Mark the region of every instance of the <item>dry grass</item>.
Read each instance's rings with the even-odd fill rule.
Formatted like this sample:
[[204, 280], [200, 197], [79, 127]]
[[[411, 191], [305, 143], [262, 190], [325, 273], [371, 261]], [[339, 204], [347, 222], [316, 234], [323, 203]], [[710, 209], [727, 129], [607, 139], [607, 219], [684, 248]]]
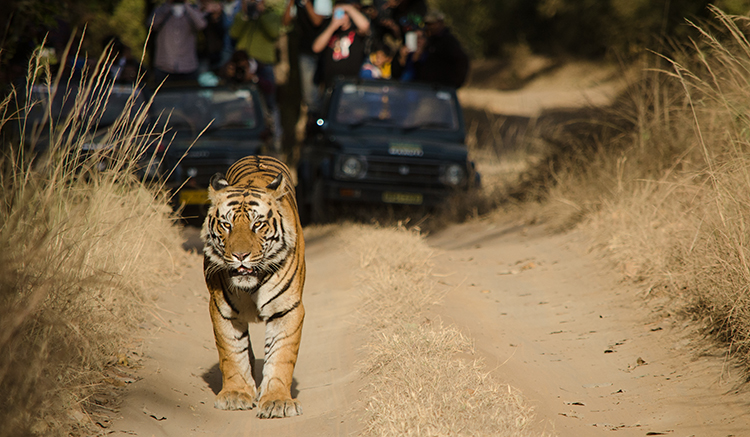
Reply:
[[550, 200], [561, 206], [555, 213], [574, 217], [572, 223], [584, 217], [619, 262], [626, 276], [643, 282], [650, 292], [663, 291], [727, 346], [734, 356], [750, 367], [750, 234], [750, 89], [750, 43], [744, 35], [749, 24], [746, 17], [731, 17], [714, 8], [715, 21], [701, 28], [702, 36], [691, 48], [669, 59], [648, 62], [658, 67], [644, 73], [644, 79], [634, 91], [629, 104], [618, 107], [619, 114], [632, 128], [589, 145], [592, 152], [584, 161], [569, 160], [555, 171], [554, 186], [549, 190]]
[[[103, 387], [108, 367], [117, 362], [124, 344], [143, 316], [150, 289], [174, 277], [181, 239], [171, 219], [171, 211], [165, 200], [134, 177], [134, 168], [148, 144], [138, 132], [147, 111], [131, 100], [131, 109], [111, 127], [102, 142], [116, 147], [86, 157], [79, 154], [86, 139], [71, 133], [95, 130], [113, 84], [105, 80], [111, 58], [105, 54], [92, 72], [81, 77], [79, 93], [66, 95], [75, 108], [69, 116], [59, 120], [53, 118], [46, 103], [30, 97], [16, 105], [16, 100], [29, 92], [11, 92], [0, 106], [0, 124], [6, 132], [16, 126], [19, 134], [15, 143], [3, 145], [0, 176], [2, 195], [0, 202], [0, 278], [0, 354], [0, 436], [90, 434], [91, 412], [95, 410], [96, 395]], [[49, 101], [56, 92], [69, 93], [61, 77], [54, 77], [38, 56], [30, 63], [29, 77], [50, 90]], [[32, 158], [26, 146], [46, 134], [52, 139], [46, 159]], [[50, 117], [47, 127], [33, 126], [24, 116], [25, 111], [38, 104]], [[109, 169], [102, 172], [93, 170], [105, 155], [110, 161]]]
[[431, 288], [431, 251], [418, 232], [402, 228], [383, 228], [348, 225], [341, 230], [341, 238], [350, 243], [349, 249], [358, 257], [362, 266], [365, 304], [362, 309], [362, 323], [373, 334], [367, 347], [368, 357], [361, 367], [369, 382], [365, 390], [366, 402], [365, 435], [381, 436], [521, 436], [529, 434], [527, 428], [532, 417], [531, 409], [524, 405], [522, 398], [511, 387], [497, 383], [491, 378], [481, 362], [472, 357], [473, 343], [454, 328], [442, 326], [424, 319], [423, 312], [441, 297]]

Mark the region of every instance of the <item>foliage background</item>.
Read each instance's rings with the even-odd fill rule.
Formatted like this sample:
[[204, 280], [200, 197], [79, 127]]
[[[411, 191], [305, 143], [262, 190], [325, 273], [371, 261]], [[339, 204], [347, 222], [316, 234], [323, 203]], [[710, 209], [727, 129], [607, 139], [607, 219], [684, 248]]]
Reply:
[[693, 33], [693, 28], [687, 25], [685, 19], [697, 20], [710, 17], [708, 5], [714, 4], [728, 13], [744, 15], [750, 12], [750, 0], [720, 0], [712, 2], [703, 0], [469, 0], [462, 2], [447, 0], [429, 0], [430, 5], [443, 11], [448, 16], [455, 31], [475, 57], [491, 57], [502, 56], [515, 46], [522, 44], [529, 45], [534, 52], [551, 55], [571, 55], [593, 57], [614, 53], [630, 53], [646, 47], [651, 48], [665, 38], [681, 38]]
[[[656, 48], [667, 39], [681, 39], [695, 32], [687, 23], [686, 18], [695, 21], [710, 17], [708, 6], [713, 4], [729, 14], [746, 15], [750, 12], [750, 0], [718, 0], [713, 2], [705, 0], [468, 0], [460, 2], [449, 0], [428, 0], [429, 6], [443, 10], [456, 33], [475, 58], [504, 56], [517, 45], [526, 45], [539, 54], [596, 57], [611, 54], [627, 54], [640, 51], [644, 48]], [[63, 0], [52, 2], [45, 0], [7, 0], [0, 3], [0, 21], [2, 32], [0, 61], [5, 64], [14, 61], [24, 64], [32, 50], [40, 44], [48, 30], [52, 45], [64, 45], [70, 36], [86, 26], [88, 36], [84, 42], [89, 57], [96, 57], [100, 54], [105, 38], [115, 34], [133, 50], [135, 56], [139, 58], [147, 35], [146, 18], [160, 0]], [[274, 6], [280, 6], [284, 0], [274, 0]]]

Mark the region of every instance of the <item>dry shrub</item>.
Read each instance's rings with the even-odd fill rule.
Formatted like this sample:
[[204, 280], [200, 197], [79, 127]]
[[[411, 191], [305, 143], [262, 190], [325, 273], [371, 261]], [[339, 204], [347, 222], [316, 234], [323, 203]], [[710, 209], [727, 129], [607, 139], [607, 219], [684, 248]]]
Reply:
[[472, 344], [455, 329], [436, 326], [406, 324], [382, 334], [380, 341], [371, 345], [370, 367], [364, 371], [374, 379], [368, 389], [370, 396], [367, 406], [369, 415], [365, 433], [370, 435], [389, 436], [528, 436], [527, 428], [533, 413], [517, 392], [509, 386], [500, 385], [491, 378], [480, 361], [457, 358], [458, 353], [473, 353]]
[[430, 260], [433, 251], [423, 243], [422, 238], [417, 230], [398, 229], [360, 226], [347, 226], [345, 241], [352, 241], [361, 265], [367, 273], [367, 280], [363, 281], [366, 310], [375, 325], [386, 327], [395, 319], [399, 320], [408, 319], [439, 298], [431, 287], [430, 280], [431, 265]]
[[662, 68], [646, 73], [633, 104], [619, 109], [632, 122], [633, 130], [599, 148], [582, 169], [573, 167], [561, 173], [551, 193], [553, 199], [566, 200], [585, 214], [620, 264], [626, 276], [645, 281], [649, 290], [665, 290], [677, 304], [703, 322], [707, 330], [726, 343], [735, 356], [750, 366], [750, 268], [747, 261], [750, 256], [750, 135], [750, 43], [745, 36], [748, 18], [729, 16], [714, 8], [715, 20], [709, 29], [696, 27], [703, 35], [690, 49], [662, 61]]
[[[113, 86], [107, 75], [111, 57], [106, 53], [89, 75], [83, 74], [78, 93], [70, 93], [37, 57], [32, 60], [29, 77], [50, 91], [49, 102], [56, 90], [67, 94], [74, 109], [65, 119], [55, 120], [45, 102], [35, 100], [27, 88], [27, 99], [16, 106], [19, 93], [14, 90], [0, 106], [0, 125], [7, 130], [14, 124], [20, 126], [17, 143], [3, 145], [5, 152], [0, 161], [0, 247], [0, 343], [0, 424], [0, 436], [87, 434], [96, 394], [102, 389], [108, 367], [116, 362], [124, 344], [143, 317], [143, 302], [150, 297], [149, 290], [174, 276], [181, 241], [165, 198], [147, 187], [134, 176], [135, 165], [147, 145], [139, 133], [147, 108], [136, 106], [135, 98], [101, 141], [116, 147], [85, 156], [80, 153], [85, 137], [72, 134], [95, 130]], [[46, 159], [32, 159], [26, 147], [43, 132], [23, 116], [34, 105], [41, 105], [48, 114], [50, 144]], [[104, 156], [109, 160], [108, 171], [93, 171]]]
[[472, 342], [454, 328], [447, 328], [424, 319], [423, 312], [440, 298], [431, 286], [431, 250], [418, 232], [401, 227], [388, 229], [349, 225], [342, 230], [340, 236], [360, 260], [364, 273], [360, 279], [364, 287], [365, 304], [362, 311], [362, 323], [373, 334], [367, 348], [369, 353], [362, 370], [370, 382], [367, 387], [365, 435], [384, 436], [458, 436], [470, 435], [516, 436], [529, 435], [527, 428], [532, 416], [531, 410], [514, 390], [493, 380], [480, 361], [470, 358], [474, 352]]

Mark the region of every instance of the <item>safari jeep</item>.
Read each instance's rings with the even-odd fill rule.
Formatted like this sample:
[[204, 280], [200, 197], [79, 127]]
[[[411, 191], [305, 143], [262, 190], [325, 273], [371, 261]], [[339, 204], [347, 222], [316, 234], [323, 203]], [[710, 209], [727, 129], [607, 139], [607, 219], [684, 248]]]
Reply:
[[339, 82], [327, 93], [322, 116], [313, 120], [298, 166], [298, 205], [303, 222], [318, 222], [330, 220], [331, 204], [340, 203], [421, 205], [428, 207], [438, 205], [450, 196], [472, 188], [479, 181], [474, 166], [467, 158], [463, 114], [454, 89], [414, 83], [352, 80]]
[[224, 173], [231, 164], [243, 157], [261, 153], [266, 135], [264, 115], [260, 94], [253, 85], [231, 87], [227, 86], [208, 87], [192, 86], [174, 86], [161, 88], [154, 97], [150, 112], [154, 132], [161, 132], [166, 129], [162, 144], [156, 145], [158, 158], [143, 165], [147, 178], [166, 180], [166, 187], [172, 190], [175, 205], [184, 208], [183, 215], [187, 217], [204, 215], [209, 202], [207, 194], [207, 189], [211, 176], [218, 172]]

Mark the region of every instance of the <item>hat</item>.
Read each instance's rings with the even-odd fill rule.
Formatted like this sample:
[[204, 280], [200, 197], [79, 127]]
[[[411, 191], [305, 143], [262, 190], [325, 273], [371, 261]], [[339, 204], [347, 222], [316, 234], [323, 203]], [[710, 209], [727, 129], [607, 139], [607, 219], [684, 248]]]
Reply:
[[373, 6], [373, 0], [360, 0], [360, 2], [359, 2], [362, 7], [366, 7]]
[[434, 9], [429, 11], [428, 11], [424, 17], [423, 21], [427, 24], [432, 23], [443, 22], [445, 19], [445, 15], [439, 11]]

